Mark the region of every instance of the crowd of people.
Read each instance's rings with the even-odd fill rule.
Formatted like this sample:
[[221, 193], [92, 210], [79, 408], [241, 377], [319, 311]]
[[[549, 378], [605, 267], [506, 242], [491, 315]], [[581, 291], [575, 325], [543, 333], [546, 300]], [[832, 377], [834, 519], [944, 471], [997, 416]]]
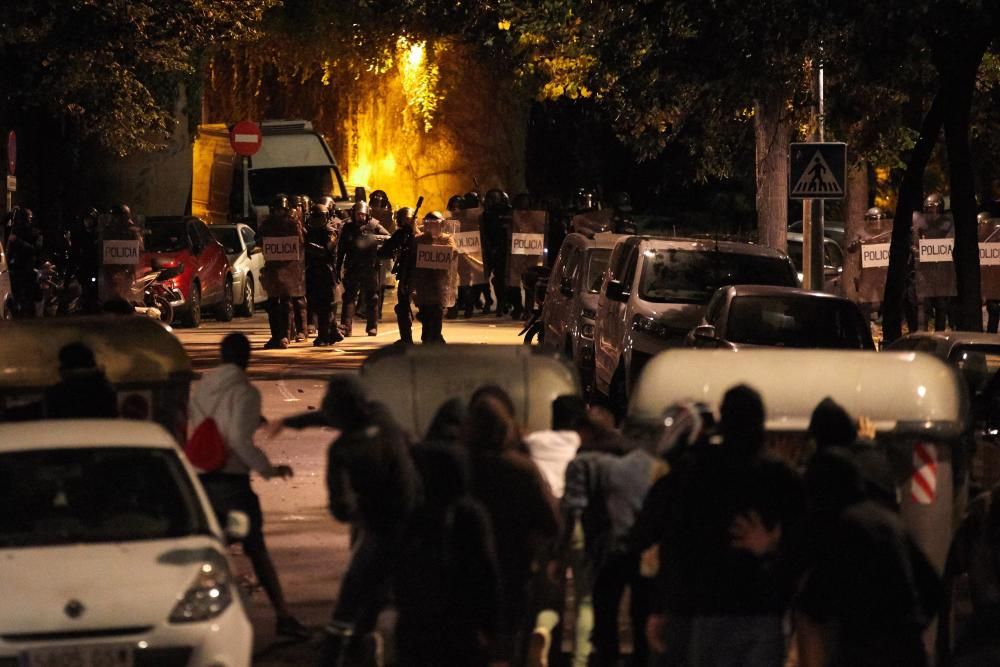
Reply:
[[[933, 619], [953, 631], [946, 593], [959, 575], [970, 577], [975, 620], [938, 642], [938, 664], [972, 665], [998, 649], [989, 622], [1000, 606], [996, 586], [994, 491], [978, 500], [959, 531], [943, 579], [905, 528], [891, 465], [870, 423], [827, 398], [816, 407], [807, 432], [813, 455], [801, 470], [774, 456], [765, 445], [765, 407], [759, 394], [746, 384], [730, 388], [721, 402], [718, 418], [702, 404], [684, 403], [669, 407], [658, 428], [618, 431], [609, 412], [576, 396], [561, 396], [552, 403], [552, 429], [524, 433], [510, 396], [499, 386], [481, 386], [466, 402], [455, 398], [442, 405], [425, 433], [412, 439], [354, 375], [332, 377], [320, 409], [271, 422], [266, 438], [286, 429], [329, 427], [338, 433], [329, 446], [326, 475], [331, 515], [352, 527], [351, 559], [322, 640], [319, 665], [353, 665], [374, 651], [397, 665], [545, 665], [562, 647], [568, 600], [572, 600], [572, 665], [732, 666], [781, 667], [792, 653], [803, 667], [916, 666], [930, 665], [927, 638]], [[242, 334], [231, 334], [222, 344], [222, 366], [205, 378], [192, 397], [192, 424], [216, 414], [233, 455], [225, 469], [202, 478], [218, 513], [245, 508], [253, 523], [248, 553], [278, 615], [278, 632], [305, 637], [309, 632], [290, 616], [263, 542], [260, 506], [248, 482], [252, 469], [267, 478], [292, 474], [287, 467], [273, 465], [253, 442], [254, 425], [261, 422], [259, 396], [245, 378], [251, 348]], [[632, 652], [622, 652], [618, 612], [628, 590]], [[393, 632], [386, 633], [386, 610], [392, 610]]]

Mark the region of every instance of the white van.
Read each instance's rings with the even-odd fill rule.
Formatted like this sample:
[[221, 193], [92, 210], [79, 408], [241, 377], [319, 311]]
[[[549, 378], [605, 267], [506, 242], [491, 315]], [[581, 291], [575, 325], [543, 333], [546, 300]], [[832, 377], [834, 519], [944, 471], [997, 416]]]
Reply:
[[[805, 435], [813, 410], [826, 396], [834, 399], [853, 417], [866, 416], [876, 424], [878, 443], [886, 448], [896, 477], [904, 521], [937, 568], [943, 568], [949, 544], [966, 498], [968, 467], [963, 443], [969, 406], [965, 385], [953, 368], [928, 353], [897, 353], [859, 351], [744, 349], [739, 351], [671, 349], [654, 357], [644, 368], [629, 405], [627, 424], [634, 429], [654, 428], [666, 407], [683, 400], [702, 401], [717, 412], [725, 391], [738, 384], [747, 384], [760, 392], [766, 409], [769, 446], [797, 465], [803, 465], [808, 455]], [[923, 455], [934, 459], [933, 469], [914, 465]], [[933, 490], [916, 488], [918, 474]]]
[[257, 153], [249, 159], [249, 194], [243, 192], [243, 161], [233, 150], [229, 141], [229, 128], [223, 124], [200, 124], [193, 152], [192, 214], [211, 224], [243, 221], [244, 198], [248, 196], [249, 221], [252, 226], [267, 216], [269, 203], [275, 194], [283, 193], [291, 197], [304, 194], [314, 199], [328, 195], [334, 198], [339, 208], [348, 208], [353, 204], [332, 152], [321, 135], [314, 129], [311, 122], [302, 120], [273, 120], [260, 123], [263, 140]]

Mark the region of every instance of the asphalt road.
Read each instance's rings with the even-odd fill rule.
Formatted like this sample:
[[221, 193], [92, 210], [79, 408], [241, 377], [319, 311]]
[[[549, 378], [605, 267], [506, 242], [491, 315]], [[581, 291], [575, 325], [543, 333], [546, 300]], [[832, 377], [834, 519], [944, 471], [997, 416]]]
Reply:
[[[297, 432], [287, 431], [268, 441], [260, 431], [257, 441], [274, 463], [289, 463], [296, 474], [291, 480], [252, 480], [265, 513], [265, 538], [282, 581], [291, 610], [304, 623], [318, 630], [324, 625], [332, 609], [349, 556], [348, 527], [333, 520], [327, 512], [324, 479], [326, 449], [334, 434], [326, 429]], [[319, 407], [327, 378], [333, 373], [356, 371], [371, 352], [398, 339], [398, 329], [392, 313], [392, 304], [387, 302], [378, 336], [367, 337], [362, 322], [355, 321], [355, 335], [333, 348], [314, 348], [311, 341], [291, 345], [287, 350], [262, 350], [268, 335], [266, 316], [262, 313], [250, 319], [238, 318], [226, 324], [206, 319], [199, 329], [175, 329], [198, 371], [210, 370], [217, 362], [219, 341], [228, 333], [239, 330], [249, 336], [254, 348], [249, 374], [262, 393], [264, 416], [273, 419]], [[262, 590], [254, 588], [247, 605], [255, 630], [255, 665], [305, 667], [314, 663], [318, 641], [288, 641], [274, 636], [274, 615]], [[482, 314], [469, 320], [445, 321], [443, 334], [450, 343], [518, 344], [519, 323]], [[235, 558], [238, 574], [252, 579], [252, 568], [236, 547]], [[420, 324], [415, 325], [414, 336], [419, 341]]]

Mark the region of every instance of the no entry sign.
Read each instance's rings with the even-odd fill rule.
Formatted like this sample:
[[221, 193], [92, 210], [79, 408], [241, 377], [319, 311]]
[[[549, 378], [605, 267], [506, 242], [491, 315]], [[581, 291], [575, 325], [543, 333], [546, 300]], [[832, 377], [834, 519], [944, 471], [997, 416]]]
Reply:
[[238, 155], [245, 157], [249, 157], [255, 154], [259, 149], [262, 143], [262, 136], [261, 131], [258, 125], [251, 121], [245, 120], [237, 123], [230, 129], [230, 142], [233, 149]]

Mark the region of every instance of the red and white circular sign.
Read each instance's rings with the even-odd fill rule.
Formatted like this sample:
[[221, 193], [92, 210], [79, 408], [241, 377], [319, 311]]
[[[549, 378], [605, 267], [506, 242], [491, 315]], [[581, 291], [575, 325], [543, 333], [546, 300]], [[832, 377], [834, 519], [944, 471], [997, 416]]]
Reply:
[[7, 143], [7, 173], [12, 176], [15, 175], [16, 165], [16, 134], [12, 129], [9, 133]]
[[262, 144], [262, 136], [260, 128], [256, 123], [248, 120], [237, 122], [230, 130], [230, 142], [233, 149], [239, 156], [249, 157], [253, 155], [258, 151]]

